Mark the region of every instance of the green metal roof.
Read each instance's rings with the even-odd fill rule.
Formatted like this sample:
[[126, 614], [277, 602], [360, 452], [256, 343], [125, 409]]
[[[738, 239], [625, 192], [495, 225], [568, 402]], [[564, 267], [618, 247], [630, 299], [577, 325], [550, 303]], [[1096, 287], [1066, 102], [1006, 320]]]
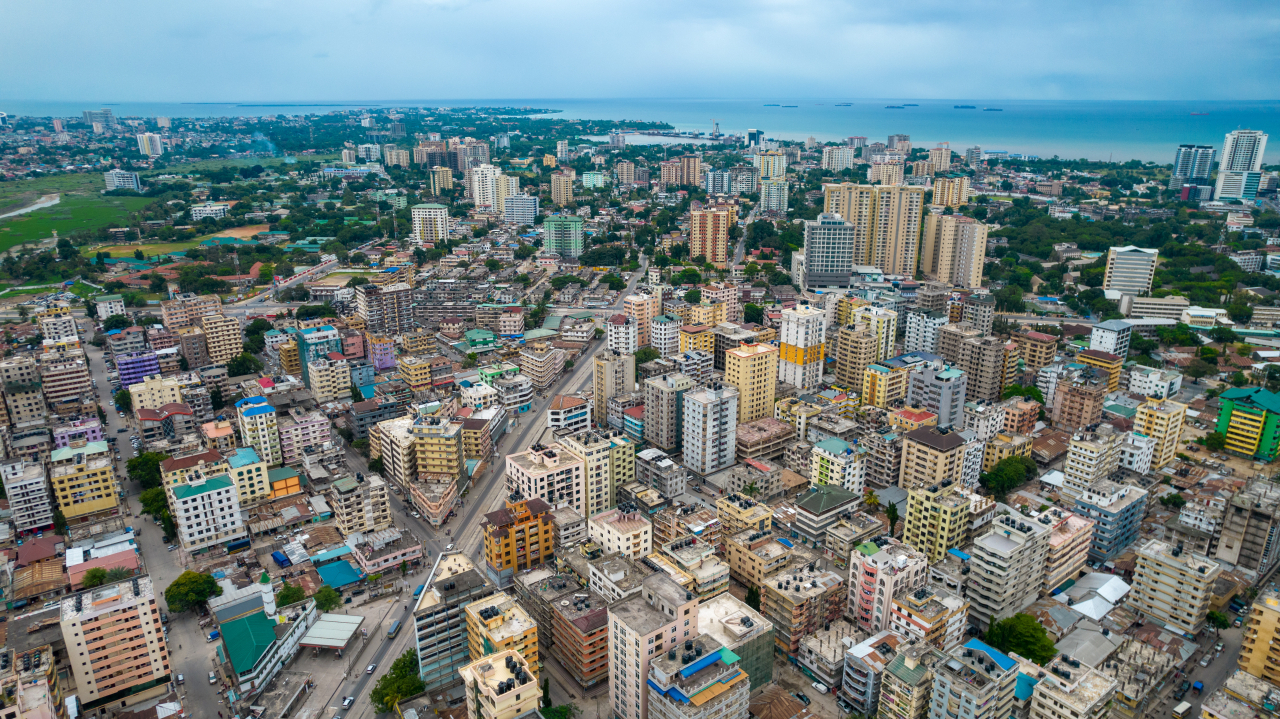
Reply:
[[65, 447], [54, 450], [50, 455], [50, 460], [55, 462], [73, 458], [77, 454], [93, 455], [94, 454], [105, 453], [109, 451], [107, 442], [90, 442], [82, 447]]
[[798, 506], [813, 514], [822, 514], [857, 498], [857, 495], [834, 485], [816, 485], [806, 495], [797, 502]]
[[267, 651], [276, 639], [274, 622], [262, 612], [255, 613], [221, 624], [220, 629], [231, 663], [238, 674], [250, 671]]
[[914, 669], [909, 667], [905, 663], [906, 653], [899, 653], [890, 663], [886, 669], [890, 673], [909, 686], [918, 686], [930, 672], [931, 663], [925, 662], [923, 656]]
[[865, 542], [857, 546], [857, 549], [867, 556], [872, 556], [880, 551], [879, 545], [869, 542]]
[[1260, 387], [1245, 388], [1231, 388], [1221, 394], [1220, 398], [1246, 404], [1250, 404], [1274, 413], [1280, 413], [1280, 397]]
[[234, 483], [227, 474], [207, 479], [202, 482], [186, 483], [171, 485], [175, 499], [186, 499], [210, 492], [235, 487]]

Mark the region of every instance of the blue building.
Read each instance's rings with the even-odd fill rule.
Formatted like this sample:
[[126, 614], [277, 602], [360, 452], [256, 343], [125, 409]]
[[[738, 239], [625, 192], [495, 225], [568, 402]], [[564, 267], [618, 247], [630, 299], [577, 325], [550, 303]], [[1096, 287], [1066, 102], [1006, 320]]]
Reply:
[[1086, 488], [1075, 500], [1075, 511], [1095, 521], [1094, 533], [1089, 551], [1089, 559], [1096, 562], [1105, 562], [1113, 559], [1139, 538], [1140, 523], [1145, 514], [1148, 493], [1141, 488], [1121, 484], [1108, 480], [1097, 480]]
[[325, 325], [323, 326], [303, 329], [296, 335], [304, 385], [310, 389], [309, 364], [321, 358], [327, 357], [331, 352], [343, 353], [341, 334], [333, 326]]

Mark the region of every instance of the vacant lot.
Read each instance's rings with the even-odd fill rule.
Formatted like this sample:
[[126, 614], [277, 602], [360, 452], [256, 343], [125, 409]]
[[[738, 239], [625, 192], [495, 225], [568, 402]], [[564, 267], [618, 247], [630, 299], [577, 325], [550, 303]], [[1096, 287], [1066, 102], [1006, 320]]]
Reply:
[[0, 221], [0, 251], [5, 251], [19, 244], [35, 242], [51, 237], [55, 230], [64, 238], [77, 230], [96, 230], [101, 227], [122, 224], [130, 212], [137, 211], [150, 202], [149, 198], [101, 196], [94, 190], [92, 194], [64, 193], [59, 204], [6, 219]]
[[[145, 178], [151, 176], [167, 174], [197, 174], [203, 171], [216, 170], [225, 167], [251, 167], [255, 165], [260, 165], [265, 168], [272, 168], [281, 173], [287, 173], [292, 165], [285, 162], [284, 158], [254, 158], [250, 159], [211, 159], [181, 164], [169, 165], [162, 169], [150, 171], [141, 175]], [[340, 159], [340, 154], [298, 156], [298, 162], [314, 161], [319, 162], [326, 162]]]
[[176, 252], [182, 252], [198, 246], [202, 241], [215, 237], [227, 237], [248, 238], [270, 229], [268, 225], [262, 224], [233, 228], [198, 237], [196, 239], [182, 242], [110, 245], [82, 248], [81, 253], [86, 256], [94, 256], [99, 252], [109, 252], [113, 258], [132, 257], [136, 250], [141, 250], [145, 257]]
[[32, 204], [44, 195], [58, 193], [96, 194], [105, 188], [101, 174], [93, 174], [70, 174], [4, 183], [0, 183], [0, 214], [6, 214]]

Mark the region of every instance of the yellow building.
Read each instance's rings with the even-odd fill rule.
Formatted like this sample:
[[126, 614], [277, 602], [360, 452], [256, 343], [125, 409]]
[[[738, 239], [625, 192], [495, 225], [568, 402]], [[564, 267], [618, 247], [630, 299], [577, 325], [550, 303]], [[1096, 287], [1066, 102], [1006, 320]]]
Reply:
[[906, 398], [909, 384], [910, 366], [889, 366], [875, 362], [867, 367], [863, 375], [861, 399], [863, 404], [869, 404], [882, 408], [888, 408], [893, 401]]
[[711, 326], [695, 324], [681, 326], [679, 334], [679, 351], [684, 352], [695, 350], [700, 350], [710, 353], [714, 353], [715, 337]]
[[912, 546], [927, 555], [930, 563], [940, 562], [949, 549], [963, 546], [968, 532], [970, 501], [967, 495], [959, 493], [959, 483], [949, 482], [917, 487], [909, 490], [907, 515], [904, 527], [903, 542]]
[[714, 327], [719, 324], [727, 321], [727, 305], [722, 302], [708, 302], [704, 301], [690, 306], [689, 323], [695, 325], [701, 325], [709, 327]]
[[507, 594], [499, 592], [465, 606], [469, 657], [473, 661], [489, 655], [510, 650], [518, 652], [525, 660], [536, 677], [541, 668], [537, 625], [530, 615]]
[[419, 331], [417, 332], [407, 333], [402, 336], [403, 347], [406, 354], [417, 355], [433, 355], [437, 350], [437, 344], [434, 333], [427, 331]]
[[966, 175], [958, 175], [953, 177], [936, 177], [933, 184], [933, 191], [932, 204], [955, 208], [968, 203], [970, 191], [970, 178]]
[[1274, 685], [1280, 685], [1280, 664], [1273, 655], [1280, 653], [1280, 594], [1273, 589], [1260, 594], [1252, 605], [1244, 627], [1244, 637], [1236, 666], [1247, 673], [1265, 680]]
[[738, 424], [770, 416], [773, 411], [778, 373], [779, 352], [777, 347], [766, 344], [751, 344], [747, 343], [726, 351], [724, 382], [738, 389]]
[[889, 422], [891, 426], [903, 432], [907, 432], [927, 426], [937, 426], [938, 415], [919, 407], [906, 407], [893, 413], [889, 417]]
[[[467, 719], [513, 719], [528, 712], [537, 712], [541, 696], [537, 677], [521, 654], [514, 650], [508, 650], [484, 657], [458, 670], [464, 684], [464, 695], [466, 699]], [[514, 669], [507, 667], [508, 656], [514, 661]]]
[[1170, 400], [1149, 399], [1137, 408], [1134, 420], [1134, 431], [1143, 434], [1156, 440], [1151, 463], [1151, 470], [1162, 469], [1175, 459], [1181, 437], [1187, 409], [1186, 405]]
[[852, 322], [866, 324], [875, 340], [875, 360], [879, 361], [896, 356], [895, 345], [897, 337], [898, 321], [898, 313], [894, 311], [872, 306], [854, 308]]
[[989, 472], [1003, 459], [1014, 456], [1029, 457], [1033, 441], [1029, 436], [1013, 433], [1009, 434], [999, 433], [991, 440], [986, 443], [983, 460], [982, 472]]
[[49, 480], [59, 509], [70, 524], [78, 524], [98, 517], [117, 513], [119, 489], [114, 472], [111, 450], [107, 442], [86, 442], [78, 439], [66, 447], [57, 448], [51, 452], [49, 462]]
[[962, 215], [931, 214], [925, 220], [921, 253], [921, 270], [929, 277], [954, 286], [974, 289], [982, 287], [981, 277], [985, 262], [988, 227], [976, 219]]
[[722, 537], [748, 530], [759, 532], [770, 529], [773, 515], [773, 509], [768, 505], [735, 493], [716, 500], [717, 516], [720, 522]]
[[409, 479], [443, 482], [456, 481], [461, 478], [465, 463], [462, 448], [462, 423], [433, 417], [420, 417], [412, 422], [407, 432], [413, 439], [414, 462], [416, 463], [416, 475]]
[[808, 422], [822, 414], [822, 408], [794, 397], [779, 399], [774, 406], [774, 418], [787, 423], [795, 427], [797, 439], [804, 440], [807, 436]]
[[775, 534], [747, 528], [733, 535], [725, 535], [726, 557], [730, 567], [730, 577], [747, 587], [761, 588], [767, 579], [782, 570], [789, 564], [794, 548], [785, 544]]
[[871, 302], [855, 295], [851, 292], [841, 297], [837, 300], [836, 317], [836, 323], [840, 326], [849, 325], [854, 323], [854, 312], [857, 308], [870, 306]]
[[[1193, 635], [1204, 629], [1207, 616], [1214, 593], [1214, 586], [1222, 570], [1219, 564], [1207, 558], [1160, 540], [1150, 540], [1137, 551], [1132, 593], [1129, 597], [1130, 608], [1162, 623], [1170, 630]], [[1243, 650], [1249, 648], [1247, 635], [1239, 662], [1243, 666], [1247, 661], [1256, 661], [1251, 653], [1248, 660]]]
[[837, 383], [856, 395], [861, 396], [863, 392], [863, 380], [866, 369], [871, 363], [876, 361], [876, 353], [880, 345], [870, 326], [864, 323], [842, 325], [837, 332], [836, 339], [837, 354], [835, 375]]
[[1123, 366], [1124, 358], [1119, 356], [1098, 350], [1084, 350], [1077, 355], [1077, 359], [1080, 363], [1097, 368], [1108, 375], [1107, 392], [1113, 392], [1118, 390], [1121, 371]]
[[566, 174], [557, 172], [552, 174], [551, 179], [552, 200], [553, 204], [563, 206], [569, 204], [573, 199], [573, 190], [574, 180], [573, 176]]
[[402, 355], [396, 358], [397, 368], [402, 378], [415, 393], [430, 391], [432, 386], [431, 363], [427, 358], [411, 355]]
[[923, 201], [925, 189], [921, 187], [877, 186], [848, 183], [824, 185], [824, 212], [839, 214], [855, 226], [852, 242], [852, 265], [873, 265], [888, 274], [914, 275], [917, 268], [917, 253], [924, 205]]
[[215, 364], [224, 364], [243, 353], [243, 335], [239, 318], [216, 314], [201, 316], [197, 321], [206, 337], [209, 359]]
[[281, 344], [278, 349], [281, 366], [282, 371], [286, 374], [297, 376], [301, 375], [302, 369], [299, 352], [296, 340], [290, 340]]

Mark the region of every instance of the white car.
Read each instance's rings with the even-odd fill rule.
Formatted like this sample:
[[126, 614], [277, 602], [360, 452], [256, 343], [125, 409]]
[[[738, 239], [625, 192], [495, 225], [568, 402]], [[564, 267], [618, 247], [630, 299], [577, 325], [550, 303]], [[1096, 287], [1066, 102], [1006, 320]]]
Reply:
[[415, 518], [416, 519], [420, 519], [421, 515], [415, 511], [416, 512], [411, 512], [411, 516]]
[[214, 671], [210, 671], [208, 676], [209, 678], [209, 683], [212, 685], [217, 683], [217, 676]]
[[812, 686], [815, 690], [821, 694], [825, 694], [828, 692], [828, 688], [823, 684], [819, 682], [813, 682]]

